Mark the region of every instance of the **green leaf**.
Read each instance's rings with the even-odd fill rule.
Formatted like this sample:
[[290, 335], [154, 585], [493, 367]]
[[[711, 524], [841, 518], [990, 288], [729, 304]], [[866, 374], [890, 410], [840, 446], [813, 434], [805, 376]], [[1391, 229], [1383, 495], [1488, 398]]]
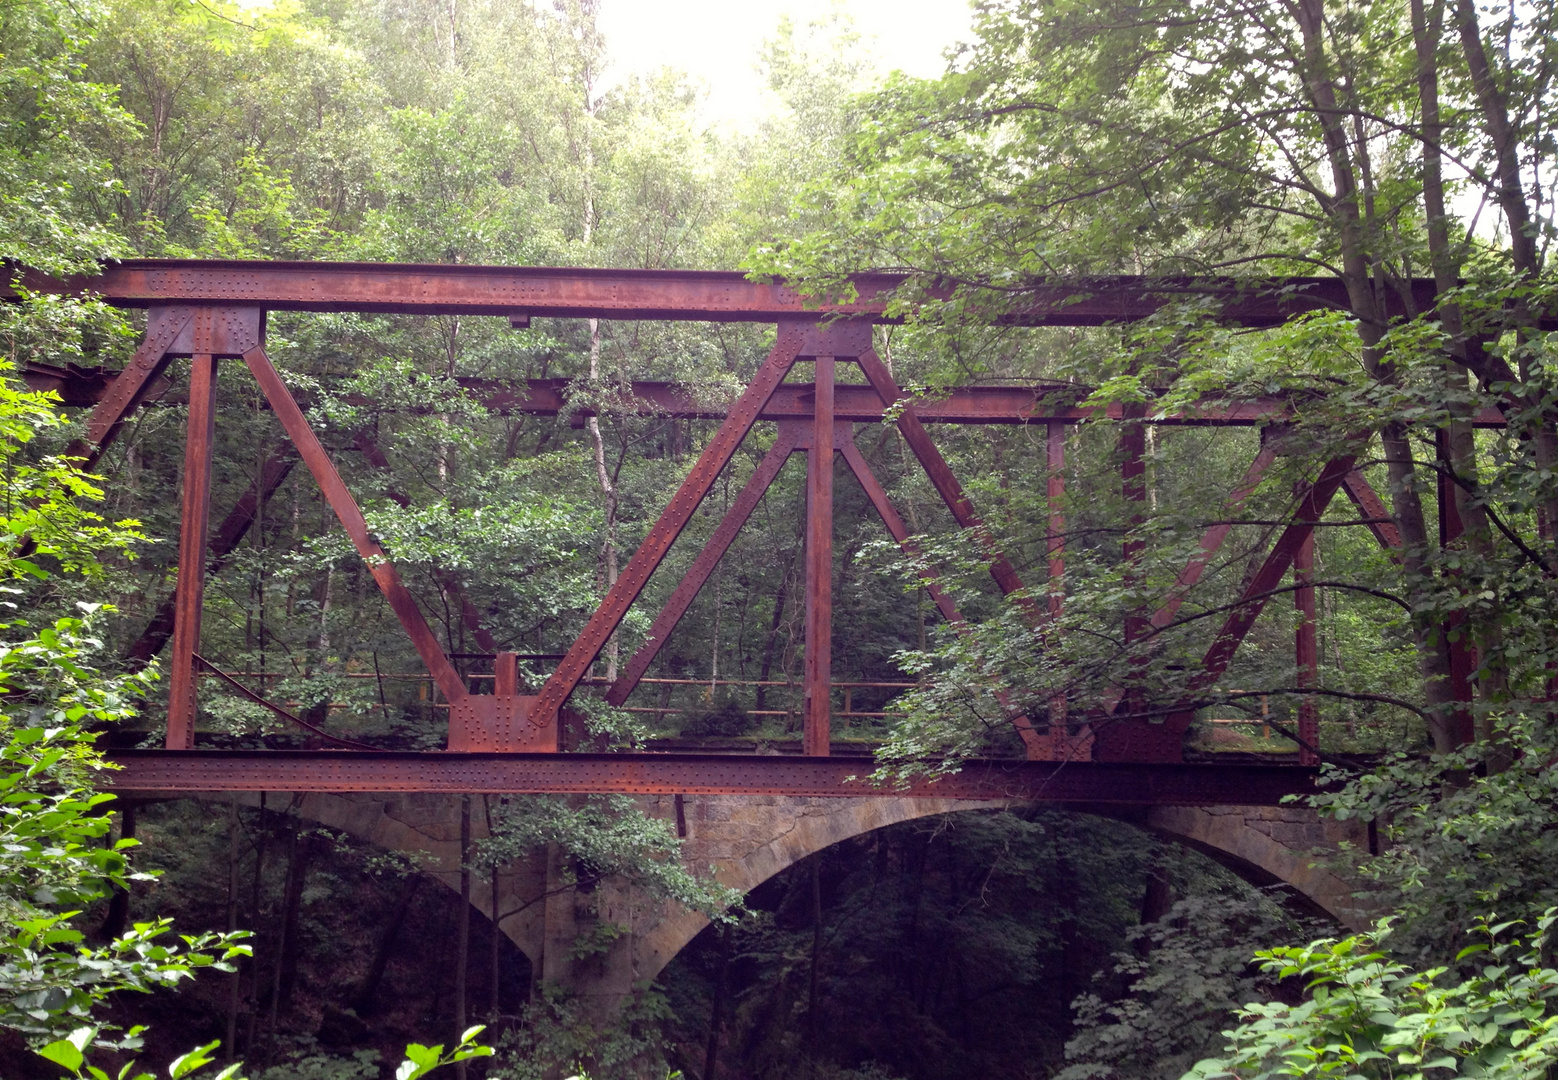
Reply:
[[85, 1059], [83, 1053], [67, 1039], [61, 1039], [49, 1044], [36, 1052], [41, 1056], [61, 1066], [73, 1074], [78, 1074]]
[[168, 1068], [168, 1075], [173, 1080], [177, 1080], [208, 1064], [213, 1060], [210, 1054], [219, 1047], [220, 1041], [214, 1041], [175, 1058]]

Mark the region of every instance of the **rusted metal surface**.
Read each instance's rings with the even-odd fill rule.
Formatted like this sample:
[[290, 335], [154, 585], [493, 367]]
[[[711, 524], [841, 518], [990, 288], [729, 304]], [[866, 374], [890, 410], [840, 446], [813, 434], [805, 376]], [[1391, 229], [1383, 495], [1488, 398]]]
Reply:
[[107, 754], [119, 768], [104, 777], [111, 790], [124, 794], [247, 790], [281, 792], [435, 792], [517, 794], [541, 793], [730, 794], [842, 797], [887, 794], [912, 797], [1161, 805], [1277, 805], [1284, 796], [1315, 792], [1318, 770], [1303, 767], [1238, 764], [1126, 764], [971, 761], [958, 773], [939, 780], [883, 790], [847, 777], [868, 775], [870, 763], [859, 758], [696, 754], [527, 754], [316, 751], [127, 751]]
[[501, 650], [494, 659], [493, 691], [491, 695], [468, 695], [450, 707], [448, 749], [453, 752], [556, 752], [558, 733], [555, 725], [536, 726], [528, 722], [535, 698], [518, 694], [518, 653]]
[[1360, 471], [1352, 470], [1344, 480], [1344, 490], [1367, 523], [1370, 530], [1393, 560], [1399, 561], [1399, 553], [1403, 545], [1399, 531], [1391, 518], [1390, 512], [1379, 495]]
[[114, 379], [88, 419], [85, 445], [79, 450], [89, 463], [95, 461], [114, 439], [123, 423], [143, 399], [159, 377], [169, 361], [168, 351], [180, 332], [193, 316], [193, 309], [186, 307], [153, 309], [148, 314], [148, 325], [145, 337], [122, 371]]
[[[889, 533], [906, 554], [917, 559], [921, 554], [893, 505], [852, 438], [839, 441], [839, 451], [879, 515]], [[1041, 736], [1028, 717], [1013, 705], [1009, 691], [996, 686], [992, 692], [1012, 722], [1023, 742], [1026, 755], [1031, 760], [1060, 760], [1064, 755], [1055, 753], [1054, 740]], [[931, 570], [927, 576], [922, 576], [925, 588], [945, 620], [961, 635], [969, 633], [968, 625], [952, 598], [940, 585], [935, 572]]]
[[[639, 271], [354, 264], [135, 261], [113, 265], [90, 282], [28, 284], [68, 292], [92, 289], [119, 307], [149, 307], [147, 338], [122, 374], [51, 368], [27, 374], [77, 404], [98, 403], [88, 423], [94, 453], [109, 442], [135, 407], [167, 384], [161, 375], [173, 357], [194, 358], [181, 551], [169, 747], [193, 746], [200, 582], [205, 565], [214, 370], [218, 358], [242, 355], [449, 703], [451, 754], [166, 752], [132, 756], [126, 790], [639, 791], [871, 795], [869, 787], [842, 788], [843, 777], [866, 770], [829, 738], [834, 452], [841, 452], [893, 536], [912, 551], [906, 529], [852, 439], [853, 422], [880, 423], [888, 413], [960, 526], [973, 532], [1000, 587], [1040, 629], [1063, 612], [1065, 563], [1064, 452], [1068, 424], [1122, 420], [1122, 495], [1140, 507], [1146, 497], [1145, 425], [1262, 425], [1289, 421], [1296, 410], [1284, 399], [1215, 403], [1160, 417], [1148, 402], [1083, 409], [1088, 389], [1075, 386], [971, 387], [908, 402], [870, 345], [896, 277], [858, 280], [859, 302], [816, 309], [790, 290], [728, 274]], [[377, 542], [323, 447], [262, 349], [266, 309], [499, 315], [523, 326], [534, 316], [777, 322], [778, 342], [753, 383], [730, 408], [693, 400], [674, 384], [638, 383], [620, 407], [646, 415], [722, 418], [721, 427], [587, 626], [536, 697], [520, 695], [515, 654], [499, 652], [453, 580], [442, 579], [495, 664], [492, 694], [470, 694]], [[656, 621], [651, 637], [607, 695], [616, 704], [627, 697], [791, 451], [808, 450], [803, 758], [559, 754], [559, 711], [651, 577], [755, 421], [780, 420], [780, 436]], [[1030, 759], [1077, 758], [1096, 748], [1104, 764], [984, 763], [922, 793], [1107, 802], [1258, 803], [1312, 784], [1312, 770], [1174, 765], [1191, 713], [1176, 703], [1167, 716], [1137, 695], [1119, 718], [1091, 712], [1090, 726], [1068, 734], [1065, 700], [1050, 703], [1048, 732], [1015, 717]], [[1048, 604], [1028, 596], [925, 429], [933, 422], [1047, 424]], [[1241, 288], [1220, 280], [1111, 278], [1040, 286], [1008, 323], [1083, 326], [1138, 319], [1185, 295], [1220, 295], [1226, 319], [1252, 326], [1273, 326], [1302, 311], [1346, 305], [1337, 282], [1299, 279]], [[1312, 572], [1313, 527], [1341, 485], [1388, 547], [1394, 531], [1379, 500], [1346, 457], [1329, 462], [1220, 630], [1190, 690], [1197, 694], [1220, 678], [1267, 599], [1292, 566], [1301, 584]], [[460, 380], [465, 391], [498, 412], [572, 413], [567, 382]], [[1164, 604], [1123, 612], [1127, 642], [1168, 626], [1228, 534], [1230, 523], [1212, 525]], [[255, 505], [280, 483], [292, 461], [273, 457], [211, 545], [217, 567], [253, 521]], [[1318, 686], [1313, 588], [1300, 588], [1296, 653], [1301, 687]], [[1318, 713], [1305, 695], [1298, 720], [1304, 761], [1312, 763]], [[1243, 503], [1276, 451], [1264, 451], [1229, 498], [1230, 511]], [[835, 363], [857, 357], [870, 385], [834, 384]], [[950, 597], [932, 580], [928, 590], [944, 617], [962, 632], [968, 631]], [[782, 383], [797, 358], [817, 361], [812, 385]], [[1132, 535], [1124, 552], [1127, 564], [1141, 559], [1145, 541]], [[1462, 642], [1458, 668], [1466, 685], [1475, 658]], [[1441, 541], [1452, 543], [1459, 523], [1444, 517]], [[1503, 416], [1488, 412], [1476, 424], [1502, 427]], [[1008, 715], [1017, 713], [1003, 690], [996, 693]]]
[[[268, 500], [286, 479], [298, 457], [289, 444], [270, 454], [261, 467], [259, 475], [226, 516], [207, 544], [207, 575], [215, 575], [224, 567], [228, 558], [247, 534], [255, 519], [261, 504]], [[140, 635], [124, 654], [124, 659], [138, 670], [159, 653], [172, 635], [175, 623], [176, 593], [161, 604]]]
[[[1297, 686], [1301, 688], [1318, 688], [1320, 684], [1317, 642], [1317, 619], [1315, 589], [1313, 583], [1315, 542], [1312, 532], [1300, 545], [1294, 557], [1293, 568], [1295, 584], [1299, 586], [1294, 595], [1297, 623], [1295, 630], [1295, 659]], [[1298, 702], [1298, 718], [1299, 764], [1310, 766], [1319, 764], [1319, 716], [1318, 701], [1314, 695], [1300, 695]]]
[[812, 444], [807, 453], [807, 517], [805, 525], [805, 623], [803, 712], [803, 742], [806, 755], [827, 756], [831, 740], [831, 675], [832, 625], [834, 428], [833, 402], [835, 358], [829, 355], [815, 357], [814, 404]]
[[781, 424], [775, 442], [759, 463], [657, 616], [642, 646], [636, 651], [606, 695], [606, 701], [615, 706], [622, 705], [638, 684], [684, 614], [799, 443], [799, 432], [793, 423]]
[[[113, 306], [132, 308], [174, 304], [248, 304], [278, 310], [477, 314], [516, 318], [540, 316], [766, 322], [843, 313], [882, 321], [886, 298], [904, 279], [895, 275], [862, 275], [852, 280], [859, 301], [841, 305], [815, 304], [783, 285], [753, 282], [740, 272], [473, 266], [469, 265], [132, 259], [106, 264], [98, 276], [55, 279], [30, 270], [22, 273], [22, 285], [35, 292], [97, 296]], [[1336, 278], [1237, 279], [1200, 277], [1154, 278], [1121, 275], [1032, 284], [1020, 307], [1009, 307], [999, 321], [1027, 325], [1093, 326], [1141, 319], [1190, 296], [1221, 299], [1224, 320], [1246, 326], [1276, 326], [1305, 311], [1349, 309], [1344, 285]], [[1410, 282], [1416, 311], [1432, 311], [1436, 296], [1431, 278]], [[1408, 314], [1393, 293], [1387, 299], [1391, 316]], [[1543, 315], [1542, 329], [1558, 328], [1558, 321]], [[932, 296], [949, 295], [932, 287]], [[14, 295], [7, 286], [0, 298]]]
[[[1188, 593], [1199, 581], [1207, 567], [1220, 549], [1233, 525], [1222, 521], [1207, 528], [1203, 534], [1197, 553], [1193, 555], [1179, 575], [1169, 595], [1154, 613], [1150, 621], [1152, 628], [1161, 630], [1172, 622]], [[1255, 490], [1265, 472], [1276, 458], [1274, 447], [1262, 447], [1224, 504], [1229, 514], [1235, 513]]]
[[[1005, 596], [1019, 594], [1023, 587], [1018, 575], [974, 510], [971, 502], [920, 421], [914, 404], [905, 404], [899, 410], [896, 426], [959, 525], [975, 536], [990, 564], [990, 572]], [[858, 356], [858, 361], [867, 378], [886, 407], [906, 399], [889, 371], [872, 350]], [[1036, 624], [1040, 613], [1032, 599], [1024, 596], [1019, 604]]]
[[327, 453], [262, 348], [254, 348], [243, 357], [283, 427], [313, 475], [324, 496], [353, 543], [444, 696], [453, 704], [466, 696], [464, 682], [448, 660], [418, 607], [377, 541], [370, 536], [364, 516]]
[[197, 702], [197, 685], [194, 675], [194, 656], [199, 648], [208, 537], [211, 476], [214, 451], [217, 361], [211, 354], [193, 357], [185, 452], [174, 629], [166, 739], [167, 749], [182, 750], [193, 749]]
[[560, 664], [541, 689], [531, 715], [532, 724], [555, 723], [555, 716], [651, 577], [752, 426], [770, 396], [788, 372], [806, 342], [809, 326], [793, 322], [780, 324], [775, 346], [702, 453], [694, 466]]
[[[1088, 408], [1069, 403], [1084, 400], [1093, 388], [1069, 384], [1043, 384], [1031, 386], [964, 386], [916, 399], [916, 413], [923, 423], [1020, 425], [1046, 423], [1072, 424], [1120, 419], [1125, 409], [1120, 404]], [[569, 398], [570, 379], [511, 380], [458, 376], [453, 381], [485, 407], [499, 414], [570, 415], [579, 420], [597, 414], [595, 409], [574, 404]], [[1258, 426], [1292, 419], [1292, 404], [1277, 396], [1248, 401], [1201, 404], [1192, 409], [1153, 413], [1153, 423], [1163, 426]], [[671, 419], [723, 419], [727, 410], [718, 403], [697, 400], [682, 384], [638, 380], [613, 408]], [[67, 406], [92, 406], [104, 399], [121, 372], [102, 368], [61, 368], [29, 363], [22, 374], [30, 389], [58, 391]], [[836, 418], [862, 423], [880, 423], [884, 412], [880, 397], [869, 387], [844, 384], [835, 387]], [[810, 419], [811, 386], [789, 382], [777, 389], [759, 420]], [[1495, 429], [1507, 425], [1501, 410], [1486, 407], [1474, 417], [1473, 427]], [[348, 402], [366, 403], [347, 394]]]
[[193, 308], [191, 319], [185, 322], [167, 349], [167, 354], [173, 358], [209, 353], [219, 358], [236, 359], [264, 344], [266, 321], [264, 309], [258, 306], [201, 305]]
[[1279, 537], [1259, 569], [1246, 586], [1238, 604], [1230, 614], [1203, 659], [1202, 670], [1192, 681], [1192, 687], [1198, 691], [1214, 685], [1224, 672], [1271, 594], [1281, 583], [1302, 545], [1312, 536], [1315, 524], [1322, 519], [1326, 509], [1354, 466], [1355, 457], [1346, 455], [1328, 461], [1313, 484], [1306, 490], [1290, 522]]

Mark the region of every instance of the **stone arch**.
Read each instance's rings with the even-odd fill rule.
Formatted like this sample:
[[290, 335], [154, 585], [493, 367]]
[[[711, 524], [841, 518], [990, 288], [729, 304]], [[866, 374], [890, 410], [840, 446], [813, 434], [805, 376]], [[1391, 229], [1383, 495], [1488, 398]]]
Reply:
[[[805, 858], [842, 841], [901, 822], [960, 811], [1003, 808], [1021, 804], [886, 795], [860, 798], [710, 795], [677, 797], [647, 796], [639, 800], [648, 814], [685, 825], [684, 856], [691, 867], [712, 867], [717, 881], [744, 893]], [[1354, 887], [1319, 863], [1314, 850], [1367, 842], [1359, 823], [1325, 822], [1308, 809], [1293, 807], [1170, 807], [1077, 806], [1069, 808], [1114, 817], [1202, 851], [1258, 885], [1284, 884], [1318, 911], [1353, 929], [1366, 925], [1374, 912], [1353, 895]], [[500, 929], [538, 966], [547, 958], [549, 940], [553, 947], [545, 978], [557, 978], [584, 992], [619, 1000], [635, 983], [651, 979], [710, 922], [705, 916], [637, 895], [631, 890], [604, 887], [594, 899], [600, 918], [631, 928], [606, 959], [587, 972], [560, 960], [578, 925], [573, 897], [565, 895], [522, 906], [517, 898], [542, 896], [555, 870], [539, 859], [509, 869], [499, 887]], [[425, 871], [458, 890], [459, 796], [442, 794], [346, 795], [308, 793], [296, 807], [303, 817], [388, 849], [421, 855]], [[490, 881], [472, 881], [472, 902], [485, 914], [493, 909]], [[487, 834], [479, 805], [472, 816], [473, 839]], [[291, 807], [292, 797], [277, 796], [272, 808]], [[257, 795], [240, 794], [243, 804], [257, 805]]]
[[[877, 796], [866, 798], [813, 798], [777, 796], [689, 796], [682, 812], [688, 830], [684, 850], [691, 866], [714, 865], [717, 881], [745, 893], [801, 860], [845, 840], [901, 822], [959, 811], [1003, 808], [1013, 804], [1005, 802]], [[641, 936], [638, 956], [639, 970], [651, 978], [710, 923], [701, 913], [669, 910], [653, 929]]]
[[1151, 831], [1204, 852], [1257, 886], [1282, 885], [1316, 913], [1329, 917], [1350, 930], [1363, 930], [1381, 913], [1378, 906], [1359, 894], [1359, 885], [1340, 876], [1324, 864], [1324, 851], [1337, 852], [1344, 846], [1368, 850], [1367, 826], [1360, 822], [1325, 819], [1305, 807], [1233, 806], [1200, 807], [1158, 806], [1147, 808], [1136, 822]]

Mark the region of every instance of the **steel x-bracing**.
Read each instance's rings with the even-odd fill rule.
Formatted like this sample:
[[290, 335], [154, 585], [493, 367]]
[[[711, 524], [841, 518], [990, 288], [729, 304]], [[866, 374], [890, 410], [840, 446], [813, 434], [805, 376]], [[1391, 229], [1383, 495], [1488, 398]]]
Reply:
[[[895, 541], [919, 558], [909, 531], [854, 441], [853, 423], [891, 421], [956, 522], [974, 538], [995, 581], [1043, 642], [1063, 608], [1065, 431], [1078, 422], [1122, 419], [1121, 490], [1128, 502], [1144, 500], [1145, 406], [1087, 407], [1075, 386], [963, 387], [930, 402], [905, 396], [871, 342], [897, 278], [858, 278], [856, 302], [820, 309], [786, 288], [724, 273], [530, 268], [132, 260], [110, 265], [97, 278], [62, 281], [23, 274], [32, 291], [96, 294], [112, 305], [148, 309], [146, 338], [122, 372], [27, 368], [27, 381], [91, 410], [81, 455], [92, 463], [142, 404], [169, 395], [169, 361], [191, 359], [177, 590], [130, 651], [142, 663], [173, 637], [167, 750], [118, 753], [114, 787], [135, 791], [262, 790], [725, 792], [854, 796], [876, 793], [857, 778], [869, 769], [859, 757], [831, 758], [833, 459], [840, 456]], [[365, 521], [298, 400], [264, 352], [265, 320], [268, 310], [504, 315], [520, 326], [532, 316], [769, 322], [777, 326], [774, 348], [738, 401], [714, 411], [667, 384], [635, 383], [631, 396], [646, 413], [720, 419], [719, 428], [577, 639], [535, 696], [519, 694], [515, 654], [497, 652], [494, 694], [472, 694]], [[302, 459], [450, 707], [447, 751], [416, 754], [356, 750], [227, 752], [195, 749], [203, 583], [246, 534], [257, 509]], [[791, 455], [807, 455], [805, 653], [803, 757], [563, 752], [563, 715], [570, 698], [755, 424], [777, 422], [776, 439], [660, 612], [645, 641], [604, 695], [614, 705], [626, 700]], [[1063, 698], [1049, 703], [1044, 725], [1035, 725], [999, 686], [994, 692], [1021, 738], [1028, 762], [981, 762], [931, 786], [919, 781], [902, 794], [1079, 802], [1266, 803], [1313, 788], [1318, 732], [1312, 704], [1299, 712], [1299, 766], [1184, 765], [1181, 750], [1189, 709], [1146, 710], [1119, 693], [1074, 716]], [[1050, 516], [1044, 591], [1029, 593], [939, 451], [926, 423], [1045, 424]], [[1299, 615], [1295, 657], [1301, 687], [1317, 685], [1312, 533], [1338, 489], [1346, 491], [1386, 549], [1401, 544], [1382, 502], [1355, 467], [1356, 449], [1332, 460], [1298, 496], [1296, 509], [1214, 639], [1192, 689], [1208, 687], [1221, 677], [1266, 601], [1291, 569]], [[1140, 318], [1185, 295], [1217, 297], [1227, 320], [1270, 327], [1304, 311], [1344, 306], [1341, 284], [1324, 278], [1247, 283], [1221, 279], [1144, 280], [1118, 277], [1037, 287], [1026, 305], [1002, 317], [1013, 324], [1091, 326]], [[210, 537], [208, 532], [217, 367], [222, 359], [243, 360], [289, 438]], [[1167, 627], [1228, 536], [1231, 522], [1212, 524], [1166, 600], [1154, 611], [1122, 612], [1124, 639], [1136, 642]], [[468, 392], [496, 411], [556, 414], [569, 409], [562, 380], [462, 380]], [[1152, 424], [1268, 427], [1289, 416], [1285, 401], [1272, 399], [1152, 415]], [[1226, 498], [1230, 515], [1250, 496], [1278, 451], [1267, 443]], [[945, 620], [961, 633], [968, 624], [931, 572], [924, 585]], [[453, 579], [440, 579], [482, 641], [491, 642]], [[812, 364], [812, 385], [784, 381], [796, 363]], [[838, 382], [839, 365], [857, 365], [866, 383]], [[370, 438], [357, 439], [369, 462], [385, 463]], [[1413, 283], [1421, 307], [1432, 299], [1431, 282]], [[1128, 567], [1144, 553], [1138, 539], [1123, 550]], [[1492, 410], [1474, 423], [1502, 425]]]

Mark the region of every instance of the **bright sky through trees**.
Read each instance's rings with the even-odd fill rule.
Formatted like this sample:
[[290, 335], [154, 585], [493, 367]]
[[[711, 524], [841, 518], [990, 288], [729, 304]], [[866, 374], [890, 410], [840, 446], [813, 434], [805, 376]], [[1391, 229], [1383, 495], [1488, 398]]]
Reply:
[[602, 0], [599, 16], [616, 78], [670, 67], [686, 72], [709, 89], [702, 108], [707, 119], [750, 127], [776, 107], [777, 101], [766, 91], [756, 67], [761, 42], [772, 36], [781, 16], [788, 14], [798, 27], [827, 16], [835, 7], [849, 15], [872, 48], [882, 72], [898, 69], [914, 75], [932, 77], [944, 69], [943, 50], [968, 36], [972, 12], [964, 0], [780, 0], [776, 3], [744, 3], [727, 0]]

